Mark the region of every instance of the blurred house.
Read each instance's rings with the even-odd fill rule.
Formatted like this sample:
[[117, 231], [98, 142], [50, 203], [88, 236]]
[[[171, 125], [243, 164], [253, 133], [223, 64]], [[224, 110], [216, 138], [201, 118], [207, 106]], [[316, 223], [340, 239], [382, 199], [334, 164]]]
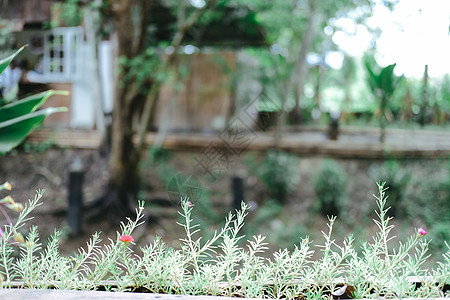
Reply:
[[83, 28], [79, 27], [61, 27], [49, 29], [42, 29], [55, 17], [52, 8], [56, 1], [44, 0], [16, 0], [12, 1], [3, 1], [0, 17], [11, 24], [15, 38], [15, 49], [23, 45], [28, 45], [14, 61], [23, 69], [24, 73], [19, 89], [21, 96], [48, 89], [65, 90], [70, 91], [70, 96], [53, 96], [46, 102], [45, 106], [65, 106], [69, 108], [69, 114], [55, 114], [47, 118], [44, 123], [46, 127], [87, 129], [101, 128], [99, 123], [103, 118], [103, 112], [112, 111], [112, 49], [108, 40], [99, 44], [99, 63], [102, 67], [99, 71], [104, 95], [99, 100], [95, 92], [99, 81], [96, 76], [95, 46], [86, 40]]
[[[1, 3], [0, 16], [12, 25], [16, 41], [16, 47], [27, 44], [28, 46], [16, 59], [16, 63], [26, 71], [20, 86], [20, 93], [25, 94], [47, 89], [70, 90], [70, 96], [52, 96], [45, 106], [69, 106], [69, 114], [53, 114], [44, 123], [48, 127], [82, 129], [103, 129], [105, 116], [112, 112], [114, 84], [114, 42], [106, 40], [101, 42], [96, 46], [87, 27], [61, 27], [44, 29], [46, 24], [55, 18], [55, 9], [51, 8], [58, 1], [44, 0], [6, 0]], [[263, 41], [262, 34], [256, 29], [247, 27], [245, 12], [237, 12], [230, 8], [226, 8], [227, 19], [210, 25], [203, 29], [201, 35], [187, 35], [182, 61], [190, 71], [182, 80], [181, 88], [167, 85], [162, 88], [152, 128], [174, 131], [213, 131], [223, 128], [234, 111], [237, 91], [243, 90], [238, 86], [245, 83], [234, 78], [239, 63], [248, 63], [239, 50], [248, 45], [261, 45]], [[169, 9], [164, 6], [164, 2], [154, 1], [155, 6], [150, 17], [153, 33], [159, 40], [166, 40], [172, 35], [170, 23], [176, 20]], [[217, 51], [225, 45], [228, 51]], [[252, 94], [258, 94], [258, 86]]]

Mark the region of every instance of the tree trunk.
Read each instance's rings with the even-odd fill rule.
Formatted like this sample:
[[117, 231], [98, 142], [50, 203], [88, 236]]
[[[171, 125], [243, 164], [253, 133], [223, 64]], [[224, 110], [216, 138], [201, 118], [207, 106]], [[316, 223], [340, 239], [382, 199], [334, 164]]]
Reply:
[[314, 97], [316, 104], [317, 109], [319, 109], [320, 111], [321, 103], [321, 94], [320, 96], [321, 88], [321, 83], [322, 67], [319, 65], [316, 66], [317, 70], [317, 75], [316, 80]]
[[296, 90], [296, 99], [295, 106], [291, 114], [291, 117], [293, 124], [298, 125], [300, 121], [300, 99], [303, 95], [304, 91], [304, 85], [307, 73], [308, 66], [307, 65], [306, 57], [308, 53], [311, 48], [316, 27], [318, 23], [318, 15], [314, 6], [317, 5], [310, 1], [310, 14], [308, 19], [306, 28], [301, 41], [301, 45], [300, 50], [298, 54], [297, 62], [295, 67], [294, 74]]
[[315, 27], [318, 22], [318, 16], [314, 7], [314, 2], [309, 0], [310, 12], [306, 29], [301, 40], [300, 51], [299, 51], [293, 72], [284, 87], [282, 98], [281, 110], [276, 123], [274, 138], [274, 148], [278, 150], [283, 130], [283, 126], [285, 119], [286, 111], [285, 113], [287, 99], [293, 84], [296, 86], [296, 101], [294, 109], [290, 112], [289, 116], [292, 123], [296, 125], [300, 123], [300, 109], [299, 102], [302, 95], [307, 71], [307, 67], [306, 56], [312, 45]]
[[424, 126], [427, 120], [427, 116], [426, 112], [428, 108], [429, 103], [428, 86], [428, 65], [425, 65], [423, 78], [422, 103], [420, 113], [420, 117], [419, 122], [422, 128]]
[[[106, 212], [121, 216], [133, 213], [137, 202], [137, 196], [140, 184], [139, 163], [140, 159], [140, 155], [133, 143], [133, 118], [135, 114], [135, 106], [130, 104], [130, 99], [136, 98], [133, 94], [135, 92], [132, 86], [123, 84], [124, 80], [123, 75], [129, 71], [125, 69], [117, 75], [116, 84], [116, 89], [112, 119], [111, 148], [111, 155], [109, 161], [110, 176], [104, 201], [102, 207]], [[110, 6], [117, 32], [118, 52], [119, 57], [131, 58], [138, 54], [143, 44], [140, 30], [134, 26], [132, 18], [132, 8], [135, 3], [135, 1], [123, 0], [121, 1], [111, 1]]]
[[[140, 178], [139, 165], [142, 154], [145, 150], [145, 134], [150, 122], [162, 82], [154, 81], [150, 76], [145, 84], [151, 89], [147, 95], [140, 94], [140, 87], [132, 82], [125, 82], [124, 75], [134, 71], [123, 67], [115, 83], [116, 89], [112, 119], [111, 154], [109, 162], [110, 174], [109, 182], [106, 193], [101, 204], [103, 211], [112, 212], [116, 215], [123, 216], [133, 213], [137, 202], [137, 196], [140, 185]], [[145, 51], [145, 32], [152, 1], [114, 0], [109, 0], [109, 7], [117, 32], [118, 57], [133, 58]], [[201, 9], [197, 9], [187, 17], [183, 15], [177, 16], [180, 18], [177, 29], [171, 44], [175, 49], [173, 54], [166, 57], [161, 66], [159, 72], [166, 73], [176, 62], [176, 53], [185, 34], [194, 24], [205, 9], [215, 5], [216, 0], [211, 0]], [[138, 20], [132, 19], [135, 6], [140, 13]], [[138, 124], [133, 124], [134, 117], [138, 117]], [[137, 144], [132, 140], [136, 134]], [[136, 21], [140, 23], [136, 27]]]
[[[132, 141], [133, 133], [131, 122], [132, 118], [130, 110], [121, 108], [123, 109], [114, 109], [113, 113], [112, 134], [112, 149], [109, 163], [110, 169], [110, 181], [108, 185], [109, 200], [106, 203], [112, 204], [112, 208], [121, 211], [132, 212], [137, 199], [137, 195], [140, 183], [140, 177], [138, 165], [140, 157], [135, 148]], [[116, 101], [115, 105], [119, 104]]]

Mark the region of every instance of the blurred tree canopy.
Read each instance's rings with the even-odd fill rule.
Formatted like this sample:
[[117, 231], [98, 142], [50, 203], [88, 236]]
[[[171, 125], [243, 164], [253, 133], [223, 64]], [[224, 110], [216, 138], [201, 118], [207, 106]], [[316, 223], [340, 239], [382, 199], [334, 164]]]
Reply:
[[[304, 96], [304, 90], [307, 79], [308, 65], [307, 57], [311, 52], [316, 54], [316, 65], [320, 68], [326, 67], [325, 57], [329, 52], [337, 50], [337, 46], [331, 40], [333, 33], [340, 28], [334, 21], [339, 18], [351, 18], [356, 24], [363, 23], [372, 13], [375, 2], [367, 0], [317, 1], [310, 0], [298, 1], [277, 1], [276, 4], [272, 1], [243, 0], [246, 4], [253, 8], [256, 13], [256, 20], [264, 27], [266, 40], [271, 45], [270, 53], [265, 53], [269, 57], [264, 61], [275, 71], [267, 73], [266, 82], [278, 83], [278, 86], [274, 87], [273, 97], [282, 99], [282, 110], [287, 109], [291, 111], [291, 120], [295, 125], [301, 121], [300, 112], [301, 100]], [[316, 84], [321, 80], [321, 75], [317, 74], [318, 78]]]
[[[331, 41], [331, 34], [324, 34], [324, 28], [328, 26], [328, 31], [335, 31], [333, 19], [349, 16], [356, 22], [363, 22], [365, 18], [371, 14], [374, 2], [369, 0], [343, 0], [337, 1], [291, 0], [280, 1], [262, 0], [180, 0], [160, 1], [106, 0], [95, 2], [101, 19], [97, 32], [101, 34], [103, 28], [109, 28], [117, 34], [120, 71], [118, 75], [112, 122], [112, 139], [110, 165], [111, 171], [111, 178], [103, 204], [115, 211], [129, 211], [136, 199], [140, 182], [138, 164], [143, 154], [145, 133], [151, 121], [161, 85], [168, 82], [177, 83], [185, 71], [176, 62], [181, 45], [191, 44], [195, 46], [212, 45], [229, 45], [239, 37], [243, 37], [234, 46], [267, 46], [258, 49], [262, 64], [271, 67], [267, 71], [268, 88], [272, 87], [275, 99], [280, 99], [283, 114], [287, 106], [289, 98], [293, 95], [295, 105], [291, 109], [292, 118], [296, 124], [300, 121], [300, 101], [303, 96], [308, 69], [307, 58], [308, 53], [315, 52], [323, 59], [326, 53], [337, 48]], [[132, 141], [135, 134], [139, 137], [137, 144]], [[346, 76], [351, 81], [351, 75]]]
[[[380, 32], [366, 24], [376, 5], [381, 3], [392, 10], [398, 0], [282, 0], [155, 0], [149, 1], [127, 0], [97, 0], [88, 2], [79, 0], [65, 0], [61, 7], [66, 13], [79, 15], [66, 19], [72, 22], [90, 20], [96, 34], [95, 38], [98, 42], [105, 36], [116, 36], [118, 46], [118, 71], [112, 125], [112, 138], [110, 158], [111, 179], [102, 203], [116, 212], [129, 212], [135, 202], [140, 183], [138, 164], [143, 155], [145, 134], [153, 117], [157, 99], [162, 84], [178, 85], [189, 70], [179, 62], [180, 55], [189, 46], [194, 50], [205, 46], [243, 48], [259, 62], [259, 79], [267, 96], [279, 103], [280, 115], [278, 129], [287, 119], [294, 124], [317, 119], [324, 110], [340, 112], [341, 118], [347, 121], [355, 114], [362, 115], [368, 112], [372, 114], [377, 110], [377, 103], [367, 81], [368, 71], [362, 58], [353, 58], [342, 52], [332, 39], [335, 33], [349, 30], [342, 24], [348, 21], [355, 26], [362, 25], [373, 35], [372, 48]], [[450, 85], [448, 76], [436, 84], [428, 86], [427, 91], [430, 100], [423, 104], [423, 83], [410, 80], [400, 80], [387, 102], [382, 102], [388, 112], [402, 120], [413, 120], [420, 112], [426, 115], [429, 111], [436, 122], [444, 122], [450, 110]], [[332, 66], [328, 59], [334, 53], [342, 58], [342, 66]], [[137, 136], [137, 142], [132, 140]]]

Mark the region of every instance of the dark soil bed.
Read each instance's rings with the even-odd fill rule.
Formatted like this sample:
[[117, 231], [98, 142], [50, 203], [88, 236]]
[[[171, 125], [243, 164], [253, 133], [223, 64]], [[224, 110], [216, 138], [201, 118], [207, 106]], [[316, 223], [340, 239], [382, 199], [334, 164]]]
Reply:
[[[69, 254], [79, 247], [84, 246], [94, 231], [101, 231], [103, 240], [115, 236], [120, 224], [103, 218], [89, 219], [90, 211], [84, 211], [83, 233], [76, 237], [69, 237], [70, 230], [67, 224], [68, 188], [69, 171], [75, 158], [79, 158], [85, 169], [83, 191], [83, 202], [88, 204], [102, 194], [107, 176], [107, 160], [94, 150], [51, 148], [42, 152], [35, 146], [27, 152], [18, 150], [0, 158], [0, 182], [8, 181], [14, 186], [10, 194], [16, 201], [23, 203], [34, 196], [34, 191], [38, 189], [46, 189], [42, 204], [33, 214], [34, 218], [29, 224], [38, 225], [41, 236], [47, 236], [53, 232], [55, 228], [62, 231], [64, 237], [61, 247], [62, 252]], [[300, 178], [295, 190], [289, 194], [280, 212], [256, 226], [257, 232], [251, 232], [269, 236], [268, 240], [273, 246], [273, 251], [283, 247], [289, 247], [298, 242], [300, 237], [308, 235], [315, 240], [321, 240], [321, 230], [326, 229], [327, 218], [313, 211], [315, 196], [312, 180], [327, 156], [299, 155], [298, 170]], [[355, 158], [341, 158], [336, 160], [343, 168], [348, 176], [347, 193], [347, 202], [344, 216], [338, 217], [335, 233], [337, 240], [341, 240], [350, 233], [356, 231], [356, 238], [370, 238], [375, 229], [372, 220], [375, 203], [372, 195], [376, 190], [376, 182], [380, 178], [374, 178], [369, 171], [384, 160]], [[142, 165], [144, 180], [140, 200], [145, 200], [147, 205], [146, 213], [149, 217], [145, 225], [137, 234], [137, 246], [152, 242], [158, 234], [168, 245], [177, 247], [179, 240], [184, 234], [181, 227], [177, 225], [179, 204], [168, 191], [168, 187], [158, 173], [158, 166], [144, 161]], [[249, 168], [249, 161], [260, 162], [264, 156], [264, 151], [249, 151], [239, 156], [232, 156], [231, 162], [221, 176], [214, 181], [201, 180], [201, 189], [209, 194], [209, 200], [216, 215], [225, 217], [228, 211], [233, 210], [233, 195], [231, 189], [232, 177], [239, 176], [244, 179], [245, 200], [252, 208], [247, 220], [249, 225], [263, 207], [268, 201], [268, 190]], [[161, 163], [170, 165], [173, 170], [188, 177], [201, 178], [205, 172], [198, 165], [197, 158], [201, 150], [180, 151], [172, 149], [169, 160]], [[437, 158], [416, 160], [406, 159], [401, 161], [401, 166], [408, 166], [415, 176], [429, 177], [430, 169], [443, 168], [442, 162]], [[397, 225], [395, 233], [405, 236], [410, 235], [414, 229], [423, 226], [422, 220], [414, 219], [406, 222], [394, 221]], [[202, 211], [198, 207], [200, 219]]]

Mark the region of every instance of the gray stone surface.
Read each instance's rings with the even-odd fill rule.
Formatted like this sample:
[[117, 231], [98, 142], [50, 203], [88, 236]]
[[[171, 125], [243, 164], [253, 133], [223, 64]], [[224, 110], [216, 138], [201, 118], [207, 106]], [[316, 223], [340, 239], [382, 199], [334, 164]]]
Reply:
[[0, 289], [0, 300], [58, 300], [62, 299], [66, 300], [71, 299], [121, 299], [147, 300], [151, 299], [156, 300], [167, 300], [194, 299], [198, 300], [205, 299], [211, 300], [216, 299], [232, 299], [225, 297], [203, 296], [194, 296], [172, 295], [161, 294], [139, 293], [112, 292], [94, 291], [76, 291], [54, 290], [32, 289]]

